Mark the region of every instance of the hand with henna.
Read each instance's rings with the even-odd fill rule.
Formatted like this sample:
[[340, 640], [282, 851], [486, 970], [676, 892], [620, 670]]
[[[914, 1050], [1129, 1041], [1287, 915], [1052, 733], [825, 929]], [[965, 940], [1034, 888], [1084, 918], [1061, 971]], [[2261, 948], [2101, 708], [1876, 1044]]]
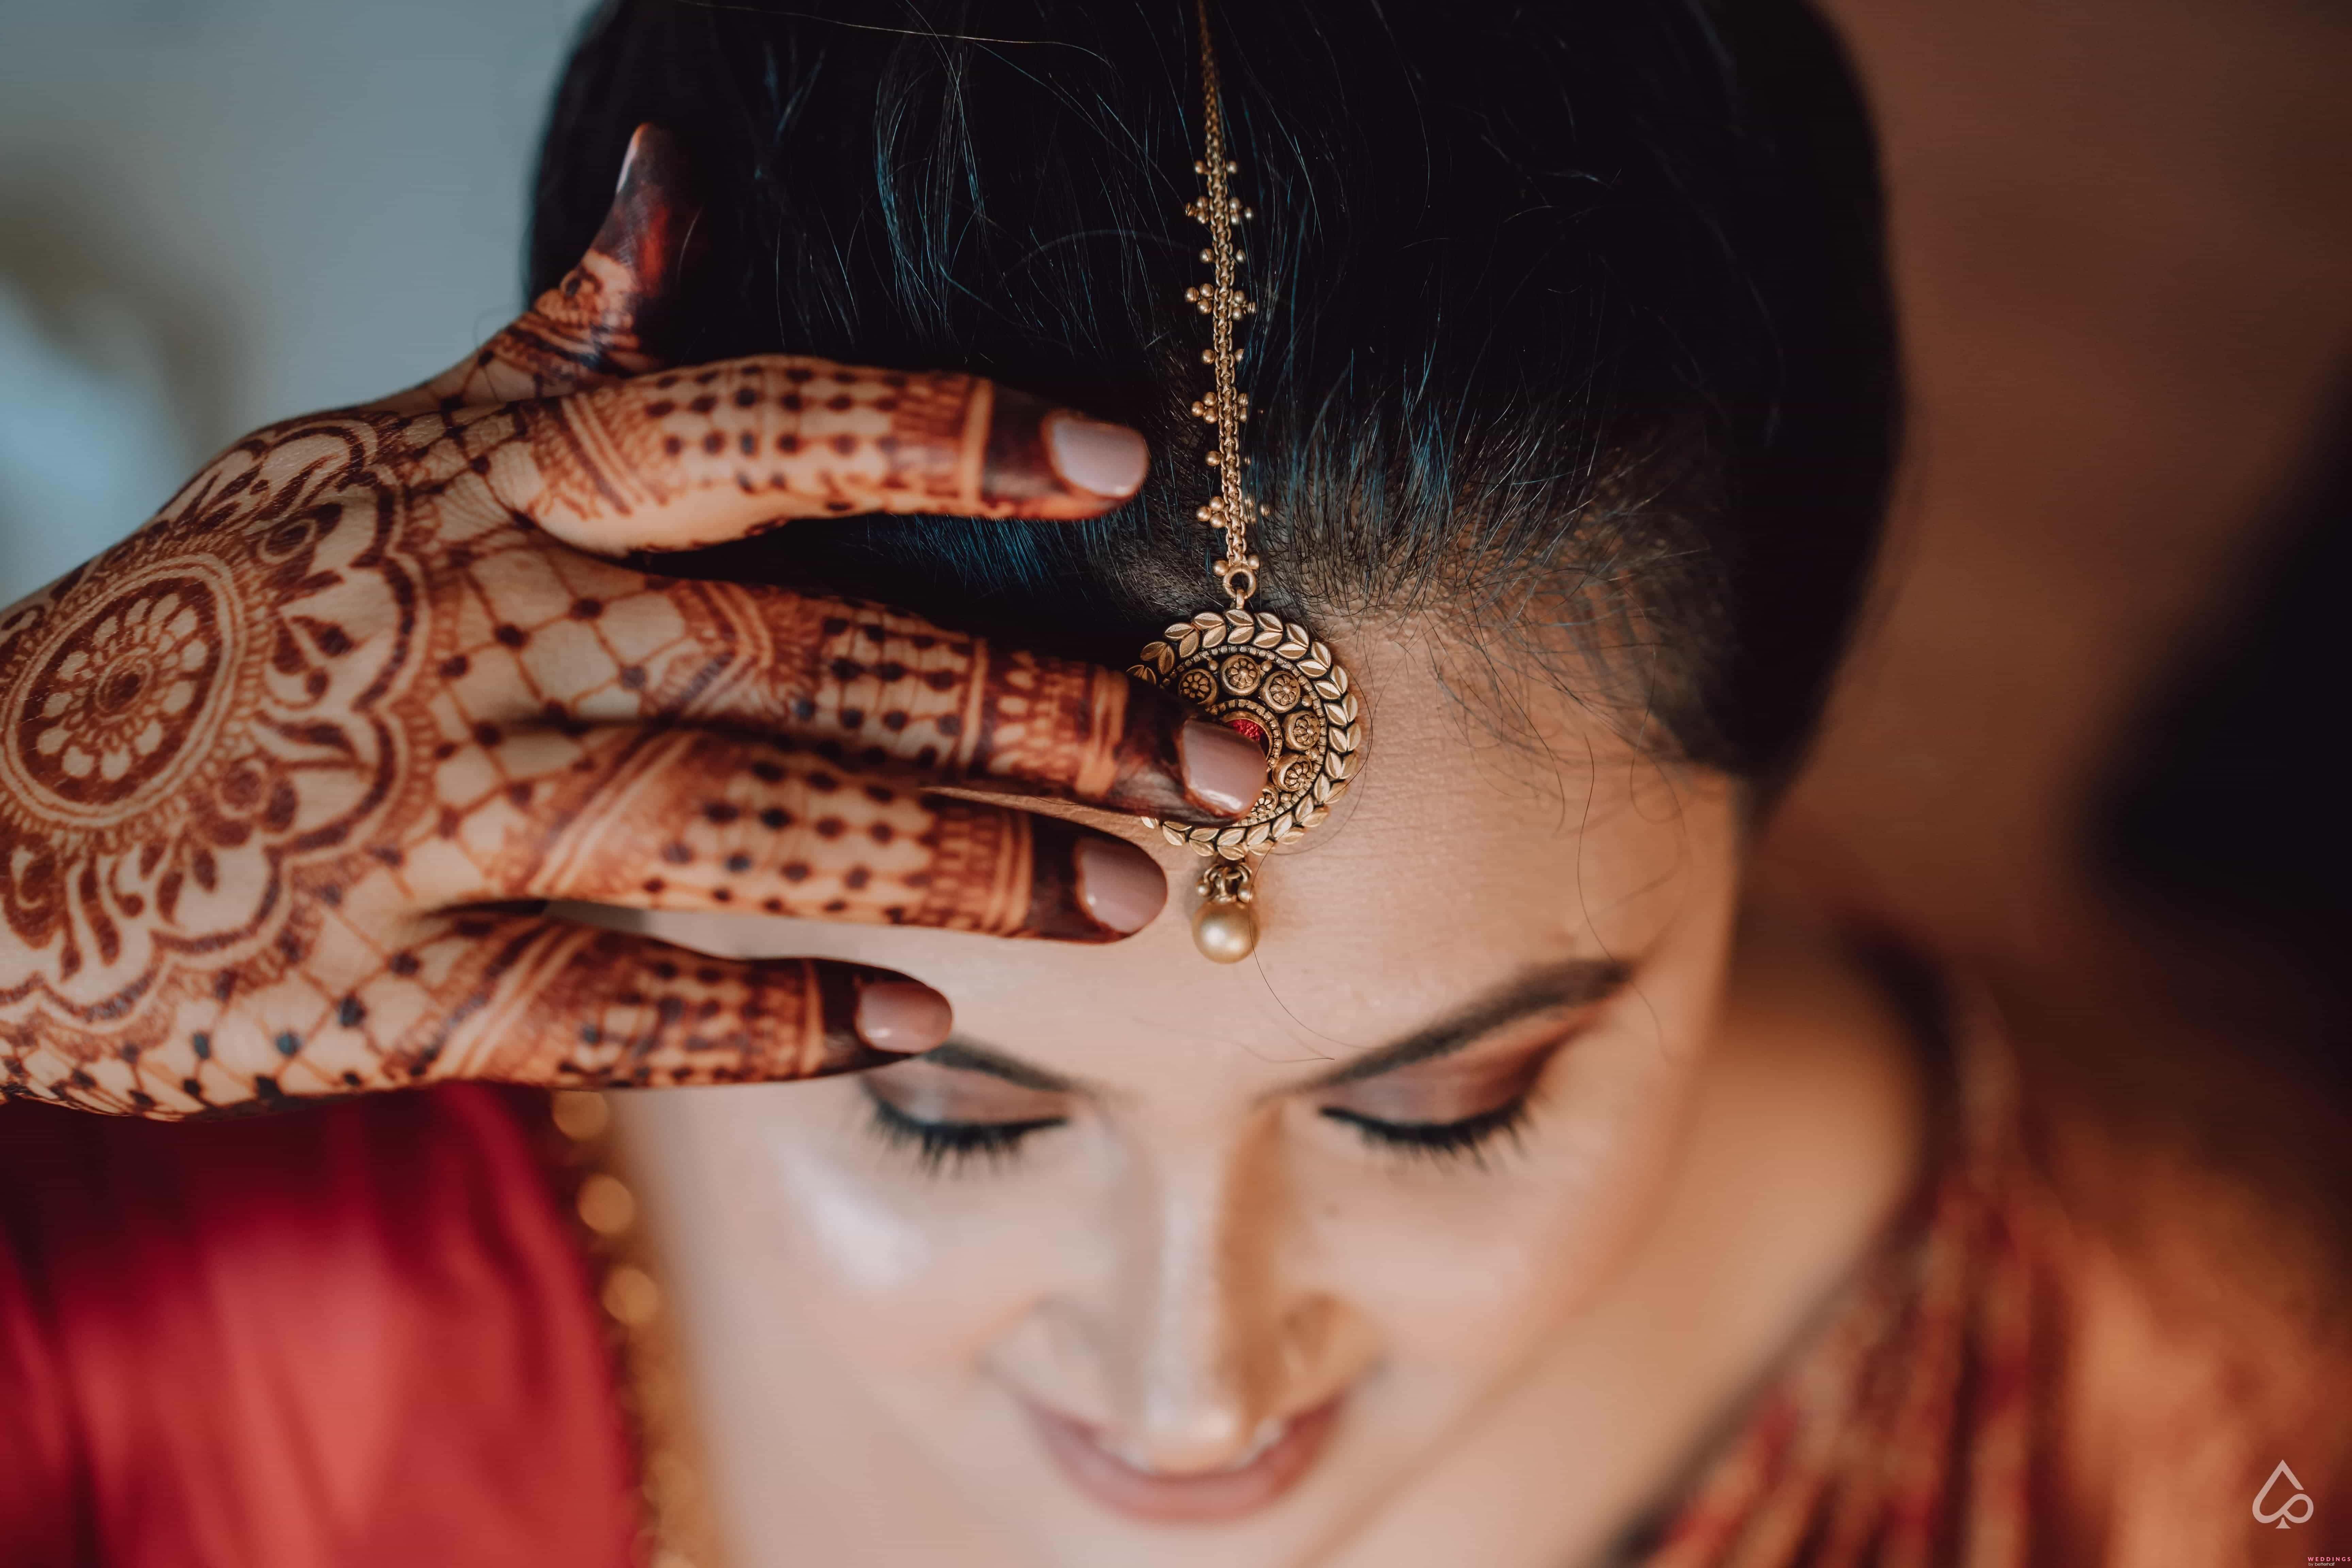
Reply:
[[1157, 913], [1166, 883], [1143, 851], [1066, 820], [927, 792], [946, 784], [1202, 823], [1240, 814], [1264, 782], [1258, 748], [1111, 670], [997, 647], [872, 605], [649, 574], [599, 557], [710, 544], [788, 521], [878, 511], [1079, 520], [1117, 506], [1144, 478], [1141, 438], [963, 374], [888, 372], [775, 356], [672, 371], [649, 356], [692, 221], [672, 143], [640, 131], [606, 225], [582, 266], [477, 356], [425, 386], [370, 406], [294, 419], [247, 437], [196, 476], [137, 534], [0, 616], [0, 1092], [155, 1117], [462, 1078], [570, 1087], [785, 1079], [873, 1065], [941, 1040], [948, 1004], [919, 983], [856, 964], [721, 960], [544, 916], [544, 900], [888, 922], [1075, 942], [1115, 941]]

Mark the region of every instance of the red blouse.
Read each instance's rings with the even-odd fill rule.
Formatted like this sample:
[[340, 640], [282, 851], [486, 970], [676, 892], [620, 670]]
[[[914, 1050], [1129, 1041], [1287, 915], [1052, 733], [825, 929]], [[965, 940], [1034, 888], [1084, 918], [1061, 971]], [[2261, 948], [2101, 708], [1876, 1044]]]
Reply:
[[302, 1568], [430, 1563], [436, 1568], [620, 1568], [632, 1560], [638, 1515], [632, 1465], [588, 1274], [538, 1149], [544, 1098], [469, 1086], [374, 1098], [237, 1123], [157, 1124], [21, 1105], [0, 1107], [0, 1560], [12, 1568]]

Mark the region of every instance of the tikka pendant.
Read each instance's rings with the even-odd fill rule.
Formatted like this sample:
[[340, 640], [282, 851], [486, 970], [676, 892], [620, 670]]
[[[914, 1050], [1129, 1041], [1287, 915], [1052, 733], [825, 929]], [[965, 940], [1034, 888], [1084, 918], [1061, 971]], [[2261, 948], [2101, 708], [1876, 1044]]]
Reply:
[[1268, 784], [1250, 811], [1226, 826], [1185, 826], [1147, 819], [1174, 843], [1234, 861], [1289, 842], [1321, 822], [1353, 775], [1360, 736], [1360, 710], [1349, 676], [1325, 646], [1298, 626], [1265, 612], [1209, 610], [1166, 628], [1162, 639], [1149, 644], [1128, 672], [1138, 679], [1171, 689], [1189, 705], [1263, 745], [1268, 759]]
[[1226, 963], [1241, 962], [1255, 951], [1258, 931], [1254, 904], [1254, 873], [1247, 862], [1217, 860], [1205, 867], [1198, 882], [1203, 900], [1192, 923], [1197, 949], [1213, 962]]
[[1247, 608], [1259, 585], [1262, 562], [1250, 549], [1250, 525], [1265, 515], [1246, 492], [1240, 431], [1249, 417], [1249, 397], [1238, 389], [1235, 325], [1258, 309], [1238, 286], [1238, 229], [1254, 214], [1229, 188], [1238, 166], [1226, 158], [1217, 72], [1205, 0], [1199, 7], [1205, 155], [1195, 166], [1204, 192], [1185, 211], [1210, 232], [1200, 259], [1213, 268], [1211, 280], [1187, 289], [1185, 298], [1211, 321], [1211, 342], [1201, 357], [1212, 369], [1212, 386], [1191, 410], [1217, 433], [1205, 462], [1218, 476], [1217, 489], [1197, 511], [1198, 520], [1223, 534], [1224, 552], [1213, 569], [1231, 605], [1172, 625], [1142, 649], [1131, 676], [1171, 690], [1190, 706], [1258, 742], [1266, 750], [1268, 783], [1250, 811], [1223, 826], [1186, 826], [1144, 818], [1173, 842], [1213, 858], [1200, 879], [1201, 906], [1192, 923], [1196, 947], [1214, 963], [1237, 963], [1252, 954], [1257, 942], [1254, 860], [1321, 823], [1355, 773], [1361, 754], [1361, 720], [1349, 678], [1325, 645], [1297, 623]]
[[1223, 826], [1190, 826], [1145, 818], [1169, 840], [1220, 862], [1205, 869], [1200, 886], [1205, 900], [1193, 923], [1196, 946], [1215, 963], [1237, 962], [1254, 950], [1256, 936], [1251, 859], [1300, 837], [1323, 821], [1355, 773], [1362, 728], [1359, 704], [1347, 671], [1303, 627], [1265, 612], [1209, 610], [1167, 628], [1162, 638], [1146, 646], [1130, 676], [1171, 689], [1188, 704], [1259, 742], [1267, 751], [1268, 782], [1256, 803], [1236, 821]]

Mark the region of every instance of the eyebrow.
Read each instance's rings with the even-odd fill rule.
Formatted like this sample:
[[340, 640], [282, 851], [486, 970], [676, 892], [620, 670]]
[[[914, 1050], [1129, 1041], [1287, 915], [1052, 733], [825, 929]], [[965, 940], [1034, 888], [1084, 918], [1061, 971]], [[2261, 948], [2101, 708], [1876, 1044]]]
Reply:
[[917, 1058], [939, 1067], [994, 1077], [1020, 1087], [1044, 1092], [1072, 1092], [1083, 1087], [1075, 1080], [1045, 1070], [992, 1048], [970, 1041], [952, 1038]]
[[[1630, 981], [1633, 965], [1615, 960], [1579, 959], [1550, 964], [1523, 972], [1437, 1024], [1362, 1055], [1284, 1092], [1331, 1088], [1358, 1082], [1463, 1050], [1498, 1028], [1543, 1012], [1593, 1005], [1617, 993]], [[991, 1076], [1035, 1091], [1059, 1093], [1083, 1090], [1082, 1082], [1034, 1066], [1007, 1053], [971, 1040], [951, 1039], [919, 1058], [937, 1066]]]
[[1327, 1089], [1358, 1082], [1461, 1051], [1499, 1028], [1540, 1013], [1596, 1004], [1623, 988], [1632, 976], [1633, 965], [1614, 960], [1581, 959], [1562, 962], [1523, 972], [1437, 1024], [1391, 1044], [1370, 1050], [1303, 1084], [1298, 1089]]

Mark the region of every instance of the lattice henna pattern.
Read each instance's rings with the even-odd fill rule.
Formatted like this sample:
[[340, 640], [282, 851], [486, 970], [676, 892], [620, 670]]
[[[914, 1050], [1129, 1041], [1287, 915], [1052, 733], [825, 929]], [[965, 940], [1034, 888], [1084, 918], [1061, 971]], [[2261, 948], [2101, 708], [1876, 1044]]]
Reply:
[[288, 422], [237, 443], [132, 538], [0, 616], [0, 1089], [108, 1110], [168, 1115], [464, 1074], [543, 1082], [697, 1082], [796, 1076], [883, 1061], [850, 1028], [860, 973], [848, 965], [705, 960], [634, 936], [545, 921], [514, 901], [560, 898], [940, 926], [1003, 935], [1107, 940], [1075, 899], [1076, 826], [925, 793], [926, 783], [978, 782], [1158, 814], [1188, 812], [1176, 742], [1184, 713], [1110, 671], [991, 646], [876, 605], [647, 574], [564, 547], [698, 543], [789, 517], [883, 509], [1079, 516], [1105, 503], [1061, 484], [1039, 456], [1044, 406], [974, 379], [774, 358], [614, 380], [644, 362], [635, 325], [583, 321], [582, 294], [640, 310], [652, 231], [679, 231], [643, 134], [612, 219], [583, 269], [466, 366], [383, 405]]

